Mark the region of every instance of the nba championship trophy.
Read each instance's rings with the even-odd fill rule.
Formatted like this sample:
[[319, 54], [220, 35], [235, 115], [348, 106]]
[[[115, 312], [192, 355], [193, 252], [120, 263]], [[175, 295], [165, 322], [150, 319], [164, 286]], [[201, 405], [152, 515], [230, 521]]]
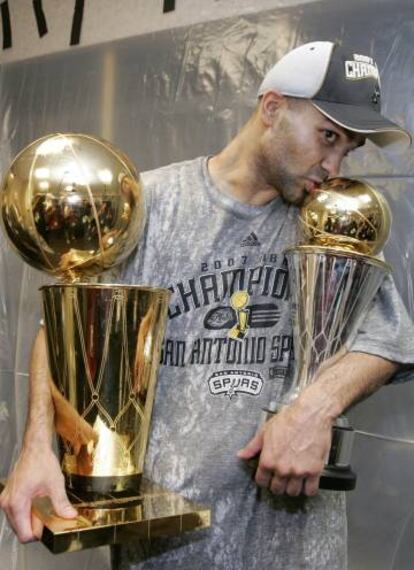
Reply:
[[77, 519], [61, 519], [53, 514], [48, 498], [35, 498], [32, 510], [45, 524], [42, 540], [54, 553], [168, 534], [173, 534], [209, 525], [209, 511], [141, 480], [155, 390], [157, 369], [166, 321], [170, 292], [166, 289], [136, 286], [97, 284], [96, 277], [125, 259], [137, 244], [145, 223], [144, 195], [139, 176], [129, 159], [109, 143], [91, 136], [80, 134], [58, 134], [45, 137], [32, 143], [17, 156], [6, 174], [1, 191], [1, 216], [6, 235], [27, 263], [56, 277], [58, 283], [42, 287], [45, 328], [60, 461], [69, 496], [78, 511]]
[[[337, 177], [329, 181], [305, 203], [300, 214], [300, 222], [304, 240], [302, 244], [288, 249], [285, 253], [288, 260], [292, 300], [295, 368], [292, 386], [281, 404], [289, 404], [315, 379], [322, 365], [327, 366], [347, 351], [383, 279], [390, 271], [389, 266], [374, 256], [380, 253], [388, 238], [391, 222], [390, 210], [384, 198], [365, 182]], [[320, 481], [320, 488], [339, 490], [352, 490], [356, 485], [356, 476], [350, 468], [350, 461], [354, 432], [342, 415], [334, 425], [332, 444], [328, 461]]]

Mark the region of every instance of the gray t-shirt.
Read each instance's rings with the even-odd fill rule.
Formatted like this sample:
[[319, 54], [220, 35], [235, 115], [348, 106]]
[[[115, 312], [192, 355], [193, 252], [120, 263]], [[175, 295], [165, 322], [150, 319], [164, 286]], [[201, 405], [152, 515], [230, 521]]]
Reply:
[[[169, 322], [164, 342], [146, 464], [146, 475], [162, 485], [213, 508], [211, 529], [190, 533], [170, 539], [158, 539], [113, 549], [114, 568], [232, 570], [273, 568], [283, 570], [329, 570], [346, 568], [346, 531], [344, 493], [322, 491], [312, 498], [275, 497], [254, 484], [251, 470], [235, 455], [253, 436], [262, 420], [262, 409], [279, 397], [286, 388], [292, 353], [292, 337], [287, 266], [282, 250], [295, 243], [297, 209], [277, 198], [265, 206], [255, 207], [243, 204], [217, 190], [209, 177], [206, 157], [169, 166], [144, 174], [148, 212], [146, 231], [138, 252], [128, 261], [123, 280], [133, 283], [169, 287], [173, 293], [170, 305]], [[403, 361], [414, 361], [414, 348], [408, 347], [403, 328], [410, 325], [391, 282], [388, 282], [371, 312], [369, 329], [363, 331], [356, 342], [356, 349]]]

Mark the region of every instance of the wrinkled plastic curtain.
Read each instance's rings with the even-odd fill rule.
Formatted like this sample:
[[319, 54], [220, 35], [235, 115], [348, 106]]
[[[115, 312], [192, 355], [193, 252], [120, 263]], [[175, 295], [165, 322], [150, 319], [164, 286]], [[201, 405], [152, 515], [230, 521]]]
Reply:
[[[357, 52], [375, 54], [382, 74], [384, 112], [414, 132], [414, 58], [414, 5], [411, 0], [329, 0], [284, 8], [145, 36], [87, 49], [81, 49], [19, 63], [4, 65], [0, 70], [0, 167], [2, 174], [16, 153], [34, 139], [51, 132], [80, 131], [106, 137], [127, 152], [141, 170], [219, 150], [243, 124], [254, 106], [256, 90], [262, 76], [280, 56], [297, 44], [317, 39], [345, 40], [354, 44]], [[353, 425], [363, 431], [384, 435], [386, 439], [358, 435], [352, 460], [359, 477], [357, 490], [348, 495], [350, 570], [402, 570], [414, 567], [414, 488], [412, 484], [414, 469], [414, 446], [394, 440], [414, 439], [414, 383], [387, 387], [352, 411]], [[0, 240], [0, 475], [5, 476], [17, 453], [24, 428], [27, 398], [27, 373], [30, 348], [40, 314], [38, 287], [47, 278], [22, 264], [1, 235]], [[392, 206], [394, 217], [392, 238], [387, 249], [387, 257], [394, 267], [397, 284], [410, 312], [414, 313], [413, 277], [414, 273], [414, 224], [413, 151], [395, 155], [385, 154], [368, 144], [348, 159], [345, 174], [364, 176], [384, 191]], [[103, 549], [54, 557], [39, 544], [20, 547], [0, 517], [0, 570], [100, 569], [109, 568], [107, 550]]]

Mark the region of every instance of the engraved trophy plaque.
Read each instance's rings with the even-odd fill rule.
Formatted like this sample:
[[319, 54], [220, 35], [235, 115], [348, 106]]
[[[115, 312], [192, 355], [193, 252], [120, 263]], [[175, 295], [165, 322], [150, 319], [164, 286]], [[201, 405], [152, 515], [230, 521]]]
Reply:
[[153, 403], [161, 344], [165, 329], [170, 291], [160, 288], [96, 283], [97, 276], [126, 259], [138, 243], [145, 224], [144, 194], [139, 175], [130, 160], [110, 143], [86, 134], [54, 134], [30, 143], [15, 159], [6, 174], [1, 191], [1, 215], [5, 233], [18, 252], [27, 263], [56, 277], [58, 283], [41, 287], [43, 301], [45, 328], [59, 455], [69, 497], [78, 509], [79, 516], [74, 520], [61, 519], [53, 514], [48, 498], [36, 498], [33, 503], [33, 511], [45, 524], [42, 540], [54, 553], [180, 532], [209, 525], [209, 511], [145, 481], [140, 487]]
[[[381, 195], [365, 182], [343, 178], [335, 178], [323, 184], [318, 192], [307, 200], [300, 213], [300, 223], [304, 242], [285, 251], [288, 261], [292, 300], [295, 365], [292, 387], [283, 400], [282, 405], [291, 403], [305, 387], [314, 381], [322, 365], [327, 366], [347, 351], [383, 279], [390, 271], [390, 267], [375, 256], [380, 253], [388, 238], [391, 224], [391, 214], [387, 203]], [[320, 481], [320, 488], [336, 490], [352, 490], [356, 485], [356, 476], [350, 466], [350, 461], [354, 432], [345, 417], [341, 415], [334, 426], [330, 454]]]

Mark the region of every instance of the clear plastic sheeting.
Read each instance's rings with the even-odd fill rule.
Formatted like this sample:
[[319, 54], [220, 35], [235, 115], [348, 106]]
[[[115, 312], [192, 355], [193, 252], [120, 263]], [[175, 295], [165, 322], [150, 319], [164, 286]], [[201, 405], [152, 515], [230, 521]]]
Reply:
[[[388, 116], [414, 132], [414, 65], [412, 55], [414, 40], [414, 12], [412, 0], [329, 0], [285, 7], [241, 17], [158, 33], [92, 48], [76, 50], [19, 63], [4, 65], [0, 70], [0, 166], [2, 173], [17, 152], [34, 139], [52, 132], [79, 131], [105, 137], [128, 153], [140, 170], [220, 150], [242, 125], [255, 105], [256, 90], [263, 75], [279, 57], [297, 44], [318, 39], [343, 40], [354, 44], [357, 51], [375, 54], [382, 74], [383, 108]], [[404, 570], [414, 568], [414, 488], [412, 484], [414, 469], [414, 445], [359, 435], [356, 439], [353, 464], [359, 476], [357, 489], [348, 495], [349, 515], [349, 566], [351, 570]], [[40, 299], [37, 289], [47, 278], [24, 265], [0, 236], [0, 476], [6, 476], [19, 447], [24, 427], [27, 397], [27, 374], [30, 349], [40, 314]], [[394, 214], [392, 238], [387, 248], [387, 258], [394, 268], [396, 281], [410, 313], [414, 315], [414, 247], [413, 152], [383, 153], [368, 142], [365, 148], [350, 155], [345, 174], [366, 178], [386, 193]], [[414, 382], [387, 387], [352, 411], [351, 419], [355, 428], [399, 439], [414, 439]], [[109, 568], [108, 549], [52, 557], [40, 544], [19, 546], [2, 518], [0, 524], [0, 570], [102, 569]]]

